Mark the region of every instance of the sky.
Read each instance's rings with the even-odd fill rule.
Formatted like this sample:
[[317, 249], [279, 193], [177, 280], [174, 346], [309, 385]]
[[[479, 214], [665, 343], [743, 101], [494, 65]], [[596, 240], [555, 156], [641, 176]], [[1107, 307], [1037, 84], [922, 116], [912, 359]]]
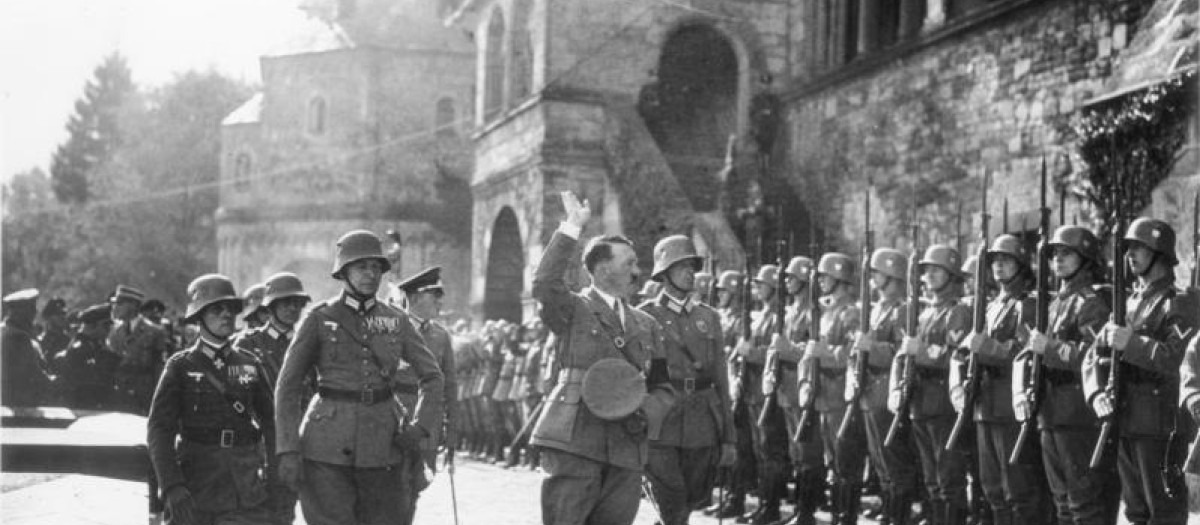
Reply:
[[287, 39], [288, 35], [303, 25], [305, 15], [297, 7], [299, 0], [0, 0], [0, 181], [37, 166], [48, 172], [51, 155], [58, 144], [66, 140], [65, 124], [84, 86], [103, 57], [116, 50], [125, 55], [136, 84], [146, 87], [167, 83], [177, 74], [192, 69], [215, 69], [234, 78], [257, 84], [259, 80], [258, 57]]

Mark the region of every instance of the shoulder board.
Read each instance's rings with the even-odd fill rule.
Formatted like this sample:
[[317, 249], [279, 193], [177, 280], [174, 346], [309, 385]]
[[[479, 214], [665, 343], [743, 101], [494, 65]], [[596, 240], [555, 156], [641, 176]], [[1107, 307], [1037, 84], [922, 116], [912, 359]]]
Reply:
[[231, 351], [239, 356], [243, 357], [256, 362], [258, 361], [258, 357], [250, 351], [246, 349], [235, 347], [237, 346], [232, 346]]
[[1111, 294], [1113, 288], [1112, 284], [1108, 283], [1098, 283], [1093, 285], [1089, 288], [1085, 288], [1084, 293], [1099, 294]]

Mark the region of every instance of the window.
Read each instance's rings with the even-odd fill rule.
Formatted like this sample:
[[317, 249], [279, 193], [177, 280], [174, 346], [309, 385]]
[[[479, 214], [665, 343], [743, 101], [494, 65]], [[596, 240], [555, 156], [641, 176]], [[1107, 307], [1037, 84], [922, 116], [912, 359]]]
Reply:
[[510, 96], [514, 104], [531, 95], [532, 77], [532, 47], [529, 33], [526, 29], [514, 33], [512, 49], [511, 76], [512, 82]]
[[235, 157], [233, 170], [234, 188], [241, 190], [246, 189], [249, 185], [251, 176], [253, 172], [253, 160], [250, 154], [246, 152], [239, 152]]
[[312, 135], [320, 135], [324, 134], [326, 127], [326, 104], [324, 99], [320, 97], [315, 97], [309, 101], [307, 116], [307, 132]]
[[438, 138], [452, 139], [457, 138], [455, 108], [455, 104], [453, 99], [449, 97], [445, 97], [438, 100], [436, 106], [435, 124]]
[[501, 10], [496, 7], [489, 22], [485, 53], [484, 106], [484, 121], [490, 121], [499, 116], [504, 108], [504, 86], [505, 62], [504, 47], [506, 27]]

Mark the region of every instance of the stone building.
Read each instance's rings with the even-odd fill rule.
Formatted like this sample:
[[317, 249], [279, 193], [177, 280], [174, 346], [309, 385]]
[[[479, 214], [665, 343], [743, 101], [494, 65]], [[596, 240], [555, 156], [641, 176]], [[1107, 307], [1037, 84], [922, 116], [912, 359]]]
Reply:
[[443, 27], [436, 4], [422, 0], [306, 0], [300, 7], [307, 11], [312, 25], [307, 33], [294, 35], [284, 47], [261, 58], [262, 90], [229, 116], [222, 125], [221, 196], [218, 217], [219, 271], [230, 276], [241, 289], [277, 271], [294, 271], [317, 298], [341, 289], [330, 277], [334, 242], [341, 233], [363, 227], [381, 235], [394, 230], [401, 240], [393, 278], [410, 275], [429, 265], [442, 265], [447, 286], [446, 308], [452, 315], [466, 312], [468, 266], [471, 202], [468, 183], [472, 163], [470, 127], [475, 76], [473, 43], [461, 30]]
[[[591, 232], [625, 232], [641, 245], [642, 265], [649, 265], [648, 244], [664, 233], [690, 233], [725, 268], [773, 258], [772, 239], [793, 239], [793, 253], [804, 253], [812, 230], [826, 248], [858, 253], [865, 196], [870, 191], [877, 244], [908, 248], [904, 225], [917, 219], [924, 241], [972, 243], [985, 172], [992, 178], [989, 213], [996, 217], [1007, 200], [1010, 231], [1036, 230], [1038, 177], [1043, 157], [1051, 178], [1053, 209], [1067, 192], [1065, 220], [1090, 221], [1089, 206], [1076, 194], [1082, 166], [1064, 129], [1081, 109], [1138, 90], [1137, 81], [1161, 82], [1195, 68], [1196, 0], [730, 0], [640, 1], [462, 0], [447, 7], [447, 23], [473, 32], [476, 49], [471, 304], [486, 314], [521, 306], [527, 316], [535, 307], [529, 296], [532, 269], [562, 213], [557, 192], [569, 188], [589, 199], [598, 215]], [[1181, 159], [1148, 210], [1173, 220], [1180, 229], [1178, 194], [1196, 187], [1196, 126], [1194, 108]], [[732, 169], [723, 169], [728, 135], [738, 145]], [[1180, 247], [1190, 264], [1189, 234], [1180, 233]]]

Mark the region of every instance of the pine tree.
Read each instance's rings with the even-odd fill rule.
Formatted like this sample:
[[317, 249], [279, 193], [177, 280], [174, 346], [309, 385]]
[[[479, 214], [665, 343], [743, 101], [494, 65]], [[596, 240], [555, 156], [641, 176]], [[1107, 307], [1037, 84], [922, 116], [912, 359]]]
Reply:
[[51, 182], [56, 198], [62, 203], [85, 203], [92, 195], [89, 179], [122, 143], [120, 116], [124, 106], [136, 91], [129, 69], [123, 56], [115, 52], [106, 57], [101, 65], [94, 70], [94, 78], [86, 84], [82, 98], [76, 101], [74, 114], [70, 117], [66, 125], [69, 135], [67, 141], [59, 146], [52, 158], [51, 170]]

